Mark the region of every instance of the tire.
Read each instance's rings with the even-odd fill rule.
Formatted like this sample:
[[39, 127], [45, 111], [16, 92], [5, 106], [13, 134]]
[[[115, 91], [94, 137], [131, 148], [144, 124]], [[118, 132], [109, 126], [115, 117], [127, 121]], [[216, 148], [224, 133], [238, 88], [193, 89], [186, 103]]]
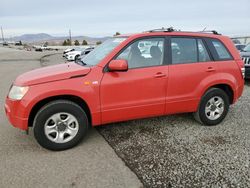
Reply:
[[88, 119], [86, 114], [82, 108], [75, 103], [67, 100], [57, 100], [49, 103], [42, 107], [35, 116], [33, 125], [34, 129], [34, 135], [38, 143], [43, 147], [47, 149], [56, 151], [63, 150], [71, 148], [75, 146], [83, 139], [86, 134], [88, 130]]
[[77, 61], [80, 56], [81, 55], [76, 55], [74, 61]]
[[199, 122], [204, 125], [211, 126], [216, 125], [223, 121], [227, 114], [229, 109], [229, 96], [222, 90], [218, 88], [211, 88], [205, 93], [201, 99], [197, 112], [194, 113], [194, 118]]

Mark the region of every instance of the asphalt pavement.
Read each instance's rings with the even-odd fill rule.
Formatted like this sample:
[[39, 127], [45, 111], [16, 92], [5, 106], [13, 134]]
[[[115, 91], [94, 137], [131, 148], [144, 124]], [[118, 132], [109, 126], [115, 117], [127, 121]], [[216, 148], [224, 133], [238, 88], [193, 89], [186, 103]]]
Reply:
[[[57, 54], [53, 55], [55, 52], [31, 52], [0, 47], [0, 126], [0, 188], [11, 187], [75, 187], [98, 187], [102, 188], [106, 187], [123, 188], [127, 187], [136, 188], [143, 186], [136, 176], [116, 154], [110, 146], [96, 130], [92, 129], [89, 135], [83, 140], [81, 144], [74, 148], [69, 150], [58, 152], [53, 152], [42, 148], [36, 143], [31, 129], [30, 136], [11, 126], [7, 120], [4, 113], [4, 101], [11, 84], [17, 75], [32, 69], [38, 68], [42, 65], [45, 66], [59, 63], [65, 61], [61, 58], [61, 54]], [[43, 55], [45, 57], [41, 64], [40, 59]]]

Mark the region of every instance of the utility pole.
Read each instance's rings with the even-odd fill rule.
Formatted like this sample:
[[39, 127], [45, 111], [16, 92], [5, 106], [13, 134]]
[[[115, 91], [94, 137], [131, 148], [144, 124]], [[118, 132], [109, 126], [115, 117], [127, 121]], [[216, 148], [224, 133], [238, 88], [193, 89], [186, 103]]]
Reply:
[[70, 44], [72, 45], [71, 33], [71, 29], [69, 29], [69, 34]]
[[1, 27], [2, 40], [4, 43], [4, 36], [2, 26]]

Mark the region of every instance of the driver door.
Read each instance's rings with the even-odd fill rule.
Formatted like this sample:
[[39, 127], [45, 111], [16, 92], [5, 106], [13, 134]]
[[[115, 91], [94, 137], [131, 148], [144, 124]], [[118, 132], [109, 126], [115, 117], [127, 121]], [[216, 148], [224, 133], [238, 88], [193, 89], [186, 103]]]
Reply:
[[137, 40], [128, 46], [124, 48], [120, 54], [116, 59], [126, 59], [128, 63], [128, 71], [124, 72], [105, 72], [101, 84], [100, 92], [102, 115], [102, 123], [106, 123], [153, 116], [165, 114], [165, 103], [168, 73], [168, 67], [165, 63], [164, 52], [164, 38], [158, 37], [160, 38], [150, 38]]

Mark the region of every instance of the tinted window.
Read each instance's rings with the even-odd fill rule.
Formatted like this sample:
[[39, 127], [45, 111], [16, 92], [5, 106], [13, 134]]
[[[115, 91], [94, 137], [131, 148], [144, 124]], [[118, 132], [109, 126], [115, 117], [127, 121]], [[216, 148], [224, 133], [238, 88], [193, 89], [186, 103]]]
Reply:
[[239, 50], [243, 50], [245, 47], [245, 45], [236, 45], [236, 48]]
[[206, 49], [202, 40], [200, 39], [197, 40], [198, 48], [198, 52], [199, 62], [204, 62], [211, 61], [210, 57]]
[[172, 38], [171, 40], [172, 58], [172, 63], [175, 64], [188, 63], [197, 62], [198, 58], [197, 49], [196, 39], [188, 38]]
[[220, 41], [216, 40], [212, 40], [212, 43], [218, 55], [218, 57], [221, 61], [222, 60], [232, 59], [231, 56], [225, 47]]
[[250, 44], [248, 44], [244, 49], [244, 51], [249, 52], [250, 52]]
[[162, 38], [152, 38], [150, 39], [142, 39], [135, 42], [131, 44], [122, 51], [122, 53], [115, 59], [125, 59], [129, 62], [128, 63], [129, 68], [133, 68], [144, 67], [162, 65], [163, 63], [163, 53], [164, 39]]

